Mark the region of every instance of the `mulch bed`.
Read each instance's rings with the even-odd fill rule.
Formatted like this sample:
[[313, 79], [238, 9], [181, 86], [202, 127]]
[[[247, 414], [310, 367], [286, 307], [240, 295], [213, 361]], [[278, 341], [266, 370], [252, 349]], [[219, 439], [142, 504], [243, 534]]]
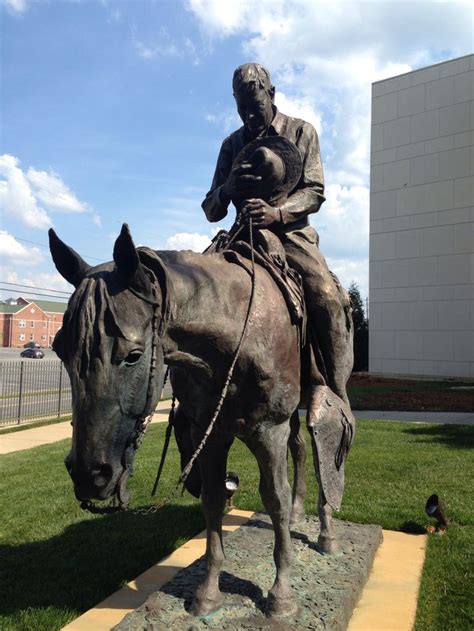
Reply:
[[349, 396], [352, 408], [356, 410], [379, 410], [451, 412], [474, 412], [474, 381], [465, 382], [457, 380], [429, 381], [425, 380], [385, 378], [362, 373], [356, 373], [351, 376], [348, 386]]

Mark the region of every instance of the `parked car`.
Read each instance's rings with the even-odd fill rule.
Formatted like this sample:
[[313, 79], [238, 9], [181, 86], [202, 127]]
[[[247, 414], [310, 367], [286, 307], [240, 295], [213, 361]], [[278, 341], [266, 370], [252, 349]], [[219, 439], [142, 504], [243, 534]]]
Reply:
[[44, 352], [37, 348], [28, 348], [23, 351], [20, 354], [22, 358], [44, 359]]
[[30, 341], [25, 344], [24, 344], [23, 348], [30, 349], [40, 349], [41, 347], [39, 343], [34, 341]]

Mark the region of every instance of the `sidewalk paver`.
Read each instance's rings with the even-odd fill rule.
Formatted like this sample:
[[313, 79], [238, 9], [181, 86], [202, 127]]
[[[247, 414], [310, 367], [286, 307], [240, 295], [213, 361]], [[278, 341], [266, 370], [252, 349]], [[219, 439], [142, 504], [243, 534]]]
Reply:
[[411, 631], [414, 625], [416, 613], [419, 587], [424, 561], [427, 535], [415, 535], [392, 531], [383, 530], [383, 542], [377, 552], [371, 574], [349, 622], [347, 631]]
[[474, 411], [469, 413], [451, 412], [405, 411], [360, 411], [358, 410], [354, 412], [356, 419], [397, 421], [420, 423], [451, 424], [459, 424], [474, 425]]
[[[18, 432], [0, 435], [0, 455], [22, 450], [72, 437], [72, 430], [69, 420], [67, 422], [23, 430]], [[457, 424], [474, 425], [474, 413], [442, 412], [417, 412], [395, 411], [353, 411], [356, 419], [412, 422], [413, 423]], [[151, 422], [167, 422], [170, 409], [170, 400], [160, 401]], [[300, 410], [300, 415], [305, 416], [305, 410]]]
[[[51, 443], [72, 437], [72, 429], [70, 421], [52, 424], [23, 430], [0, 435], [0, 455], [23, 450], [42, 445]], [[170, 408], [170, 400], [160, 401], [153, 417], [152, 422], [167, 422]]]
[[[168, 556], [93, 608], [63, 628], [63, 631], [109, 631], [124, 618], [126, 614], [133, 611], [146, 601], [148, 597], [176, 575], [181, 569], [186, 567], [205, 554], [206, 544], [206, 533], [204, 530]], [[223, 519], [223, 535], [233, 532], [252, 517], [254, 513], [233, 508]]]

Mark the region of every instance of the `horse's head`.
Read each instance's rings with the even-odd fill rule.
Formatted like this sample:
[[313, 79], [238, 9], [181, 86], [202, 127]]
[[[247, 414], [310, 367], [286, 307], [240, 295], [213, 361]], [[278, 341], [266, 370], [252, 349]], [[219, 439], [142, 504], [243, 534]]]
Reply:
[[114, 246], [114, 261], [91, 268], [74, 250], [65, 245], [50, 229], [50, 249], [55, 264], [60, 274], [77, 288], [70, 299], [62, 328], [54, 339], [53, 347], [66, 366], [71, 381], [73, 409], [73, 428], [72, 449], [64, 461], [74, 483], [77, 499], [105, 499], [119, 490], [130, 472], [136, 447], [136, 439], [145, 417], [155, 409], [163, 386], [163, 355], [157, 329], [162, 317], [162, 302], [165, 288], [160, 286], [152, 272], [141, 263], [127, 227], [125, 224]]

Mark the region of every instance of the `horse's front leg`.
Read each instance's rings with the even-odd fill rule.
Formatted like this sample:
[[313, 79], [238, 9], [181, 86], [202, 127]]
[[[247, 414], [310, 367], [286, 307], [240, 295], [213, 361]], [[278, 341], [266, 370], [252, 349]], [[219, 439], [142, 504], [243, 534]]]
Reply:
[[274, 547], [274, 557], [276, 568], [276, 577], [273, 585], [268, 594], [266, 610], [267, 615], [276, 616], [291, 615], [296, 612], [297, 606], [290, 583], [290, 573], [293, 554], [289, 526], [289, 521], [291, 509], [291, 489], [288, 481], [287, 470], [287, 455], [289, 432], [289, 423], [282, 423], [278, 425], [261, 429], [247, 444], [256, 457], [260, 471], [260, 495], [273, 523], [275, 540]]
[[222, 522], [225, 505], [225, 481], [227, 456], [232, 440], [227, 441], [211, 436], [201, 454], [198, 460], [202, 479], [202, 503], [206, 521], [207, 537], [206, 555], [207, 573], [203, 583], [197, 588], [191, 608], [191, 613], [197, 616], [204, 616], [209, 614], [220, 606], [221, 594], [219, 587], [219, 576], [224, 560], [224, 555], [222, 539]]
[[301, 428], [298, 409], [291, 415], [290, 424], [289, 448], [292, 458], [294, 473], [292, 495], [292, 507], [290, 517], [290, 524], [294, 524], [303, 520], [305, 516], [304, 502], [306, 494], [306, 473], [305, 469], [306, 461], [306, 444], [304, 434]]

